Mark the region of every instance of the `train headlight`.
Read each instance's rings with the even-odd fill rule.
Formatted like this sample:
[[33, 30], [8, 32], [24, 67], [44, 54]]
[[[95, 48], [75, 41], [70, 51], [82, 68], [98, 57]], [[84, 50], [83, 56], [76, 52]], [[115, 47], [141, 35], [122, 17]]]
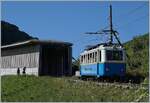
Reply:
[[109, 71], [109, 68], [106, 68], [106, 71]]
[[122, 72], [125, 70], [122, 68], [121, 71]]

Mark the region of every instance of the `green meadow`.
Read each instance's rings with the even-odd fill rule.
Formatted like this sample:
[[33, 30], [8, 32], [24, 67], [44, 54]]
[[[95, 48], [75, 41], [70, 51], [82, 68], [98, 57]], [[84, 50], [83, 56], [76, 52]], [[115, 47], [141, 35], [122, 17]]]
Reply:
[[71, 77], [61, 77], [63, 78], [45, 76], [41, 77], [31, 76], [2, 76], [1, 81], [2, 86], [1, 91], [1, 96], [2, 102], [84, 102], [109, 102], [107, 101], [112, 102], [112, 101], [117, 102], [123, 102], [140, 101], [147, 102], [148, 100], [148, 90], [143, 89], [139, 87], [138, 89], [122, 88], [111, 86], [100, 86], [95, 84], [97, 83], [93, 82], [86, 82], [88, 81], [80, 82], [76, 82], [70, 81]]

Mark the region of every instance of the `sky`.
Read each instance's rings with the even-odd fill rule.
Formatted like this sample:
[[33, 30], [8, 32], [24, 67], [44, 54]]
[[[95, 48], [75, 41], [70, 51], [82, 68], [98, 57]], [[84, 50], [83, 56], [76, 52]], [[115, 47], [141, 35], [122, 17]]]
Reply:
[[19, 27], [20, 30], [25, 32], [34, 37], [37, 37], [42, 40], [58, 40], [73, 43], [72, 49], [73, 53], [73, 57], [77, 58], [87, 45], [94, 45], [107, 40], [108, 35], [89, 35], [84, 32], [94, 32], [99, 31], [103, 29], [109, 29], [109, 6], [111, 3], [112, 7], [113, 17], [112, 16], [113, 22], [113, 28], [119, 32], [119, 37], [122, 43], [126, 42], [132, 39], [133, 37], [147, 33], [148, 33], [149, 29], [149, 5], [147, 1], [44, 1], [20, 1], [22, 2], [16, 1], [3, 1], [1, 4], [1, 19], [12, 24], [14, 24]]

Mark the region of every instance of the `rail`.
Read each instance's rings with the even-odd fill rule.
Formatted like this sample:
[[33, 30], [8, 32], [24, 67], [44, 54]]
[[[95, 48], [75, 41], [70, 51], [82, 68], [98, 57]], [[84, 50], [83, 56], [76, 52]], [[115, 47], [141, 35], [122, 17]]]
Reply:
[[[138, 89], [138, 88], [142, 89], [149, 90], [149, 84], [141, 84], [129, 83], [125, 83], [113, 82], [115, 83], [104, 82], [90, 81], [88, 82], [92, 82], [97, 85], [102, 86], [112, 86], [121, 88], [130, 89]], [[77, 79], [69, 79], [69, 81], [79, 83], [85, 83], [88, 81], [85, 81]]]

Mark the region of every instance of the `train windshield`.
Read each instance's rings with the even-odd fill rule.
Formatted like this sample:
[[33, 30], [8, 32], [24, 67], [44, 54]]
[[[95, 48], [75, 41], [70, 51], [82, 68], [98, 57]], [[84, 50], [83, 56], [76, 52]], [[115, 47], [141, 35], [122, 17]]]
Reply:
[[111, 61], [116, 60], [114, 61], [118, 60], [116, 61], [122, 61], [123, 59], [123, 52], [118, 50], [107, 50], [106, 53], [106, 59], [109, 61]]

